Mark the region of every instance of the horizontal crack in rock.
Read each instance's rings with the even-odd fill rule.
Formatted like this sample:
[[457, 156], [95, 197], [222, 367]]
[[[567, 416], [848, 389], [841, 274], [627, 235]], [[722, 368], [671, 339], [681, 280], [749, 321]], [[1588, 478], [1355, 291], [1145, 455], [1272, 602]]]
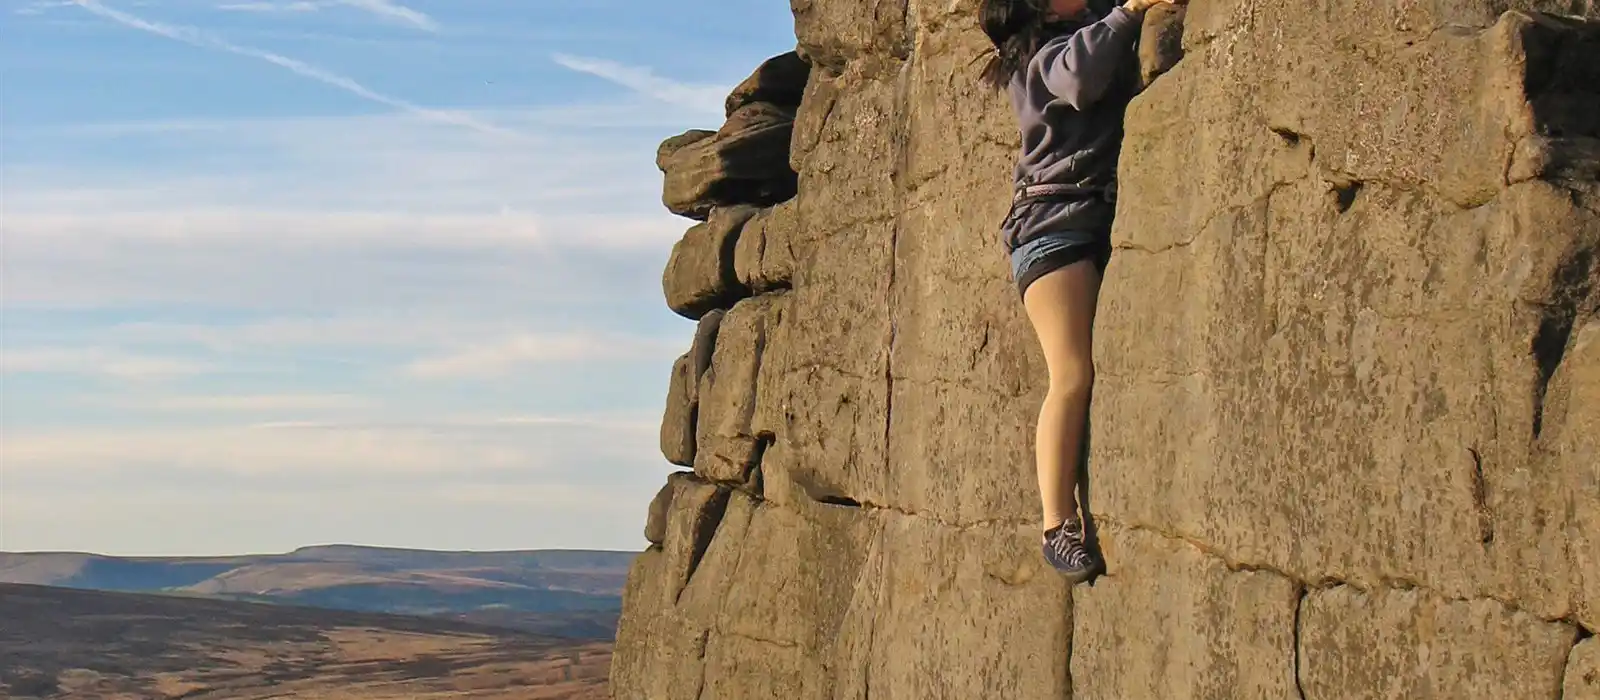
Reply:
[[1267, 202], [1282, 188], [1302, 181], [1308, 178], [1296, 178], [1298, 179], [1276, 182], [1270, 187], [1268, 191], [1241, 204], [1224, 206], [1208, 214], [1202, 223], [1187, 237], [1167, 245], [1153, 248], [1131, 243], [1124, 243], [1116, 247], [1121, 250], [1127, 250], [1150, 254], [1159, 254], [1173, 249], [1190, 247], [1220, 217], [1238, 213]]
[[[1374, 593], [1380, 590], [1413, 590], [1421, 592], [1443, 602], [1466, 603], [1485, 601], [1499, 604], [1511, 612], [1519, 612], [1546, 622], [1571, 625], [1578, 630], [1592, 632], [1576, 617], [1577, 613], [1556, 617], [1542, 615], [1524, 607], [1516, 601], [1490, 595], [1468, 596], [1452, 595], [1414, 580], [1400, 577], [1384, 577], [1375, 585], [1356, 581], [1339, 579], [1329, 575], [1309, 579], [1269, 564], [1254, 562], [1245, 562], [1226, 555], [1216, 548], [1191, 536], [1174, 533], [1155, 527], [1122, 520], [1112, 516], [1096, 514], [1094, 520], [1111, 524], [1119, 528], [1151, 534], [1173, 541], [1182, 543], [1223, 564], [1228, 570], [1239, 573], [1264, 572], [1275, 574], [1314, 591], [1324, 591], [1347, 587], [1366, 593]], [[1103, 578], [1114, 578], [1108, 574]]]
[[1031, 520], [1005, 518], [964, 522], [954, 522], [946, 520], [936, 515], [890, 506], [868, 502], [862, 502], [860, 508], [867, 511], [879, 511], [929, 521], [946, 528], [961, 531], [965, 531], [1002, 526], [1007, 527], [1020, 527], [1034, 524]]
[[719, 629], [718, 634], [725, 637], [771, 646], [788, 649], [796, 649], [803, 648], [801, 644], [792, 641], [768, 639], [752, 635], [745, 633], [729, 632]]

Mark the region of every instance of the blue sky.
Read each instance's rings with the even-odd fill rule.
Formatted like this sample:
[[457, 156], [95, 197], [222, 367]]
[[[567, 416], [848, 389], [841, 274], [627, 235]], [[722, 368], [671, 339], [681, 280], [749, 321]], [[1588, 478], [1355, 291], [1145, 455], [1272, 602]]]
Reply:
[[689, 128], [716, 128], [726, 92], [762, 60], [794, 46], [791, 16], [782, 0], [675, 0], [669, 4], [605, 0], [106, 0], [74, 2], [2, 0], [0, 159], [0, 551], [68, 550], [151, 555], [281, 551], [321, 542], [466, 549], [569, 547], [639, 549], [646, 505], [671, 469], [659, 456], [656, 434], [671, 362], [687, 345], [693, 326], [664, 309], [659, 277], [671, 245], [691, 223], [664, 212], [653, 156], [659, 140]]

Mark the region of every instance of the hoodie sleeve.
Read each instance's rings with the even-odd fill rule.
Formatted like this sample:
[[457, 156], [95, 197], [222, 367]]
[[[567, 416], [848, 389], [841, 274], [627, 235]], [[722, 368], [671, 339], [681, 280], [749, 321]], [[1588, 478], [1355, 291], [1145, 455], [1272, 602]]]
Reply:
[[1128, 52], [1139, 33], [1141, 21], [1139, 16], [1119, 6], [1105, 17], [1070, 34], [1046, 42], [1033, 59], [1045, 86], [1054, 95], [1081, 111], [1101, 97], [1110, 85], [1121, 63], [1129, 58]]

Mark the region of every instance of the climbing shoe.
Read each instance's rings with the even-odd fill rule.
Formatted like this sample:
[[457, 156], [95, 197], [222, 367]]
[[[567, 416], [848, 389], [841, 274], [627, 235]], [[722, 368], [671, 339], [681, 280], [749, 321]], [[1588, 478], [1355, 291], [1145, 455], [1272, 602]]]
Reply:
[[1071, 519], [1045, 532], [1042, 550], [1044, 557], [1051, 566], [1059, 571], [1073, 583], [1085, 581], [1091, 574], [1096, 564], [1093, 553], [1084, 544], [1083, 527], [1081, 520]]

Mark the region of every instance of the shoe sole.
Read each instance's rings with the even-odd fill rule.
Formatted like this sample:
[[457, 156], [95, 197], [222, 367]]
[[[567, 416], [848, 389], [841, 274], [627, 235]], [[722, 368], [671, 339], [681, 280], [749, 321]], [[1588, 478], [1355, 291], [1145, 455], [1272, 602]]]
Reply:
[[1057, 570], [1069, 583], [1074, 585], [1082, 583], [1092, 577], [1094, 570], [1090, 569], [1077, 572], [1072, 572]]

